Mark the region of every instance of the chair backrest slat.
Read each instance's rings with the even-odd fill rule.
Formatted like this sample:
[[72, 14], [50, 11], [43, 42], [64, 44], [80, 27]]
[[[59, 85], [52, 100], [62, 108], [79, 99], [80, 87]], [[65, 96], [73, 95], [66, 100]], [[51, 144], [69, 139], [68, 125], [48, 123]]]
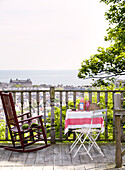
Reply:
[[18, 123], [16, 113], [13, 100], [12, 95], [11, 93], [7, 94], [3, 94], [2, 92], [1, 97], [3, 106], [7, 122], [8, 125], [12, 125], [17, 126], [17, 121]]

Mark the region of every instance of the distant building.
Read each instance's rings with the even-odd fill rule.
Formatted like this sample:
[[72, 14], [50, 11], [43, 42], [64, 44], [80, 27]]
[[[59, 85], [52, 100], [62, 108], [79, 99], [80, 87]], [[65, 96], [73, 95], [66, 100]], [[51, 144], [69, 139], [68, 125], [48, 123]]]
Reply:
[[8, 87], [8, 83], [6, 83], [0, 82], [0, 90], [4, 88], [7, 88]]
[[11, 87], [15, 85], [19, 85], [29, 87], [33, 86], [32, 85], [32, 81], [30, 79], [24, 80], [17, 80], [19, 79], [13, 80], [11, 78], [9, 84]]

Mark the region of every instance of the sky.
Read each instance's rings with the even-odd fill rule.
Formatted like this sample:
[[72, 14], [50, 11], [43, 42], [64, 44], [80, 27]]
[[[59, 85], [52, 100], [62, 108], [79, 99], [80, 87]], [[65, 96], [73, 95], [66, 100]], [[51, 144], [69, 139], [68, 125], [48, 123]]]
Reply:
[[108, 27], [108, 21], [105, 20], [104, 13], [109, 8], [103, 3], [99, 3], [99, 0], [0, 0], [0, 70], [45, 70], [72, 69], [77, 70], [81, 67], [81, 62], [85, 59], [89, 59], [89, 57], [97, 52], [97, 47], [102, 46], [106, 48], [107, 44], [104, 40], [104, 36], [106, 35], [106, 30]]

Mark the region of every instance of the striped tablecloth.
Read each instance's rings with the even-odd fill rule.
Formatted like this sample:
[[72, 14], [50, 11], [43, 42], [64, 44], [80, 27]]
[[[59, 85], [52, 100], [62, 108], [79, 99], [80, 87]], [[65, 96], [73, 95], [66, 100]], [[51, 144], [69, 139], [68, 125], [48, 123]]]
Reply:
[[[73, 111], [68, 109], [66, 113], [65, 122], [65, 133], [64, 131], [65, 135], [67, 133], [69, 129], [73, 129], [85, 127], [90, 127], [91, 121], [91, 119], [93, 115], [93, 113], [97, 115], [103, 112], [104, 111], [105, 113], [106, 109], [103, 109], [95, 111], [77, 111], [79, 110]], [[92, 128], [101, 128], [103, 133], [104, 131], [104, 121], [103, 117], [95, 117], [97, 118], [93, 118], [93, 121]]]

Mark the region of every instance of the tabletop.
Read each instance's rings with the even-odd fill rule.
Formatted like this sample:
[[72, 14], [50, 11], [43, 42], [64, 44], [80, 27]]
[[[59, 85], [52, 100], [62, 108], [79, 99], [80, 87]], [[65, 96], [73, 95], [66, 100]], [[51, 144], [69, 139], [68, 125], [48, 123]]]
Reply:
[[[77, 111], [73, 111], [70, 109], [68, 109], [66, 113], [65, 122], [65, 133], [64, 131], [65, 135], [67, 133], [69, 129], [73, 129], [85, 127], [90, 127], [91, 121], [93, 115], [97, 115], [95, 116], [97, 117], [93, 118], [93, 121], [92, 128], [101, 128], [102, 132], [104, 132], [104, 121], [103, 116], [102, 112], [106, 112], [107, 110], [108, 109], [103, 109], [91, 111], [81, 111], [75, 110]], [[101, 114], [102, 116], [100, 116]]]

